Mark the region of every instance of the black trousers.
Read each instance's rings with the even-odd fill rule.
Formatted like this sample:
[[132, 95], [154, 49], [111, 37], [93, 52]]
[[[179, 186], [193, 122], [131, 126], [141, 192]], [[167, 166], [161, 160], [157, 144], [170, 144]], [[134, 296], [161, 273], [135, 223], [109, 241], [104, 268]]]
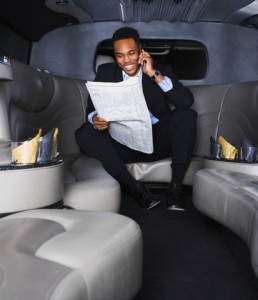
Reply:
[[147, 162], [156, 161], [168, 157], [170, 154], [174, 166], [175, 165], [183, 165], [188, 166], [191, 158], [196, 136], [196, 123], [197, 113], [191, 109], [177, 108], [168, 113], [165, 117], [161, 118], [153, 127], [153, 142], [154, 150], [152, 154], [147, 154], [133, 150], [121, 144], [113, 139], [107, 130], [103, 131], [99, 131], [94, 128], [92, 124], [88, 122], [82, 125], [75, 133], [76, 142], [80, 148], [82, 153], [100, 160], [107, 172], [117, 179], [122, 174], [129, 173], [125, 165], [127, 163], [138, 162]]

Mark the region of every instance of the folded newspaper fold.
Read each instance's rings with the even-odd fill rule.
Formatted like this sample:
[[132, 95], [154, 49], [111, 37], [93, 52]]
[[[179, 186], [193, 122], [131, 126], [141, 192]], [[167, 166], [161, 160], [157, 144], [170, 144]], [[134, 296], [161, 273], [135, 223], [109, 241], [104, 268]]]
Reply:
[[112, 138], [132, 149], [147, 153], [152, 153], [153, 151], [152, 126], [148, 109], [143, 93], [141, 85], [137, 77], [117, 83], [88, 81], [86, 85], [96, 110], [99, 116], [109, 121], [109, 131]]

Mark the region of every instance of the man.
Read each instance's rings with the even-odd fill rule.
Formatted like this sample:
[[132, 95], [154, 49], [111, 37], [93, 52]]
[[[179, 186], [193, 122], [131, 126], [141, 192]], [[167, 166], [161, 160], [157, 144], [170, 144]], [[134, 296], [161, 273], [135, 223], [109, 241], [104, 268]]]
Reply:
[[[116, 62], [100, 65], [98, 69], [95, 81], [102, 82], [119, 82], [137, 76], [142, 84], [143, 91], [148, 109], [149, 109], [153, 132], [153, 142], [154, 150], [152, 154], [143, 153], [129, 148], [112, 139], [108, 131], [109, 122], [98, 115], [90, 98], [88, 99], [87, 114], [87, 122], [76, 131], [76, 140], [82, 152], [101, 161], [105, 169], [120, 183], [126, 185], [142, 207], [149, 209], [158, 205], [161, 201], [154, 195], [141, 183], [136, 181], [134, 177], [129, 173], [125, 165], [126, 163], [161, 160], [171, 154], [172, 162], [172, 179], [168, 190], [167, 209], [172, 210], [184, 210], [183, 203], [182, 182], [190, 161], [195, 140], [196, 122], [197, 113], [189, 109], [194, 100], [191, 92], [179, 82], [169, 66], [155, 64], [149, 53], [142, 49], [138, 32], [134, 28], [124, 27], [117, 30], [112, 37]], [[172, 103], [176, 109], [170, 110], [168, 102]]]

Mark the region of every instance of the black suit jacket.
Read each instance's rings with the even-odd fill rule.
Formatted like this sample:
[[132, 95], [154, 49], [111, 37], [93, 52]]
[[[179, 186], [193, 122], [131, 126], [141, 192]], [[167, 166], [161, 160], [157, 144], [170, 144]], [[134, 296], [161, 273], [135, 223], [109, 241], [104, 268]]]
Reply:
[[[153, 115], [159, 119], [166, 115], [170, 110], [168, 103], [169, 100], [175, 107], [187, 108], [192, 105], [194, 100], [191, 91], [182, 85], [177, 79], [171, 68], [165, 65], [160, 65], [156, 64], [155, 68], [161, 71], [163, 75], [169, 77], [172, 81], [173, 85], [173, 89], [165, 93], [161, 89], [156, 82], [152, 81], [147, 75], [143, 73], [142, 81], [143, 91], [147, 105], [149, 110]], [[95, 79], [95, 81], [100, 82], [119, 82], [123, 81], [122, 72], [121, 68], [115, 63], [107, 63], [99, 66]], [[87, 115], [95, 110], [94, 106], [90, 97], [88, 99], [87, 111]]]

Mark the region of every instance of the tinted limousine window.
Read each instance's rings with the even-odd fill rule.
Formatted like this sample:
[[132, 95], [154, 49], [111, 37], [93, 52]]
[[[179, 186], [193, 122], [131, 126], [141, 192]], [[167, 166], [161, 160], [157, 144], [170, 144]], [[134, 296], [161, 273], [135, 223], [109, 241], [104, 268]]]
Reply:
[[[201, 43], [196, 41], [182, 40], [150, 40], [145, 39], [141, 41], [143, 49], [149, 52], [156, 61], [170, 65], [175, 73], [179, 79], [184, 80], [196, 80], [203, 79], [207, 75], [208, 65], [208, 57], [207, 52], [205, 46]], [[108, 55], [114, 57], [113, 52], [111, 40], [106, 40], [99, 44], [97, 51], [97, 55]]]

